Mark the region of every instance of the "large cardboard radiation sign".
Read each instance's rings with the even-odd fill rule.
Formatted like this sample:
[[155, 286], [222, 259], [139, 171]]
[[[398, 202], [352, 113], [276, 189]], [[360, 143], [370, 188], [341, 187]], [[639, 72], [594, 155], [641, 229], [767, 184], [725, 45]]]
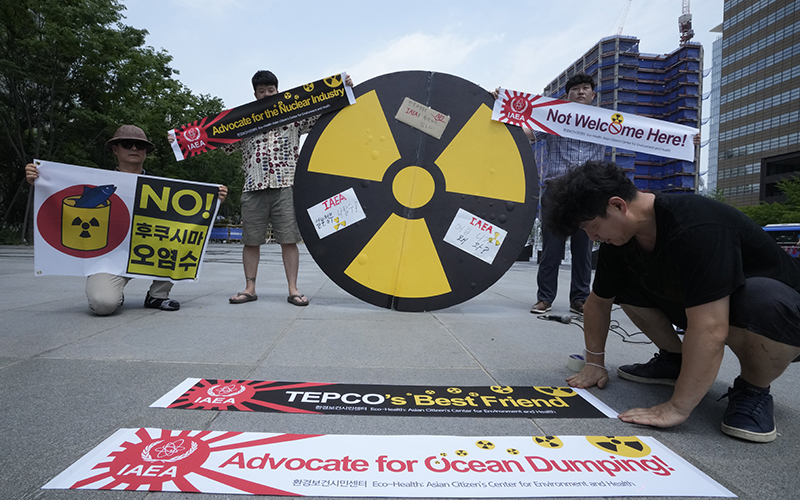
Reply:
[[530, 235], [538, 200], [538, 182], [532, 149], [520, 128], [491, 120], [493, 100], [489, 92], [461, 78], [441, 73], [414, 71], [384, 75], [355, 86], [356, 104], [321, 117], [307, 138], [298, 163], [294, 194], [298, 223], [306, 245], [320, 268], [339, 286], [361, 300], [382, 307], [405, 311], [435, 310], [455, 305], [478, 295], [498, 280], [516, 260]]

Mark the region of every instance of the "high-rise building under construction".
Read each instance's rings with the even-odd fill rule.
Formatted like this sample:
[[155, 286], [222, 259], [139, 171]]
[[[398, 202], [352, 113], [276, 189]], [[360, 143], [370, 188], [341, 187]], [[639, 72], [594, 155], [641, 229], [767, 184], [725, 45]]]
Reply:
[[[682, 124], [690, 127], [699, 128], [701, 120], [702, 72], [703, 47], [695, 43], [687, 43], [667, 54], [659, 55], [640, 53], [638, 38], [616, 34], [600, 40], [544, 89], [544, 95], [559, 98], [565, 98], [567, 81], [575, 74], [583, 72], [595, 79], [597, 95], [593, 104], [604, 108]], [[665, 192], [695, 192], [698, 184], [696, 163], [611, 147], [607, 147], [606, 159], [615, 162], [629, 173], [637, 187], [643, 190]], [[537, 162], [545, 168], [543, 155], [537, 150]]]

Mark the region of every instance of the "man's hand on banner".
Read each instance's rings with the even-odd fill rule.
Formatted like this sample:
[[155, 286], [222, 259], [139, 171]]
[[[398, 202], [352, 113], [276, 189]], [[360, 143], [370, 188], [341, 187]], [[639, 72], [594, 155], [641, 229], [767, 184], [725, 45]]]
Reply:
[[701, 134], [699, 130], [698, 133], [694, 135], [693, 142], [694, 146], [700, 146], [701, 142]]
[[218, 197], [220, 204], [224, 202], [227, 196], [228, 192], [228, 188], [224, 185], [219, 185]]
[[26, 181], [33, 186], [35, 179], [39, 178], [38, 168], [32, 163], [30, 163], [25, 166]]
[[345, 85], [350, 87], [354, 87], [353, 81], [352, 80], [349, 74], [346, 74], [345, 83]]

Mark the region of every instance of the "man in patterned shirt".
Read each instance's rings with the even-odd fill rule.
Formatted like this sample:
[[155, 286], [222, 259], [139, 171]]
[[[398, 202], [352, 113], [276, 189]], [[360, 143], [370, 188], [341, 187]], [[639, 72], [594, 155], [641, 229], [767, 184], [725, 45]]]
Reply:
[[[271, 221], [274, 239], [281, 245], [282, 258], [288, 285], [288, 302], [297, 306], [307, 306], [310, 300], [298, 291], [297, 284], [299, 261], [299, 250], [297, 245], [302, 239], [296, 222], [293, 199], [293, 188], [296, 164], [299, 156], [300, 136], [308, 133], [320, 116], [316, 115], [242, 140], [224, 148], [229, 153], [241, 148], [245, 178], [242, 196], [243, 247], [243, 265], [246, 282], [246, 288], [229, 299], [233, 305], [257, 300], [255, 285], [260, 257], [260, 246], [265, 243], [268, 226]], [[278, 79], [271, 71], [259, 71], [251, 78], [256, 100], [278, 94]], [[345, 83], [352, 87], [352, 82], [348, 76]]]
[[[542, 199], [548, 183], [588, 161], [601, 161], [605, 155], [605, 146], [551, 134], [525, 130], [531, 142], [545, 140], [547, 148], [547, 159], [542, 177], [544, 184]], [[553, 233], [544, 223], [542, 229], [542, 253], [538, 268], [537, 282], [538, 286], [537, 301], [531, 309], [531, 313], [542, 314], [550, 311], [557, 294], [559, 267], [564, 254], [566, 239]], [[571, 263], [570, 311], [583, 315], [583, 306], [589, 294], [591, 277], [591, 253], [592, 243], [584, 231], [580, 230], [570, 235]], [[590, 105], [595, 97], [593, 78], [581, 72], [569, 79], [566, 85], [567, 101]], [[542, 212], [546, 211], [548, 207], [542, 206]]]

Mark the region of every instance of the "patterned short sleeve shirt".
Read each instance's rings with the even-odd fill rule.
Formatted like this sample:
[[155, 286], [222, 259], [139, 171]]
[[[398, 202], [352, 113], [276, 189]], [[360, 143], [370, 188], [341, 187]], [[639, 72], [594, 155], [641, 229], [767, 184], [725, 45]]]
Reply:
[[245, 175], [243, 192], [255, 191], [270, 188], [281, 188], [293, 186], [297, 161], [299, 157], [300, 143], [300, 137], [309, 132], [318, 119], [319, 115], [273, 129], [261, 134], [246, 138], [241, 141], [222, 147], [228, 154], [240, 148], [242, 154], [242, 165]]

